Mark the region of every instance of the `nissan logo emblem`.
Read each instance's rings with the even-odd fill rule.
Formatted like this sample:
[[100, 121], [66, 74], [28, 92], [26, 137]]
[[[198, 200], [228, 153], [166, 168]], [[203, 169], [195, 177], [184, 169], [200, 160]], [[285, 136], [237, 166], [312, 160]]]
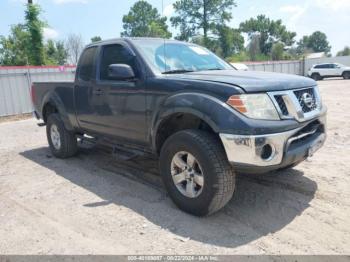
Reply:
[[314, 100], [312, 95], [308, 93], [304, 93], [301, 98], [303, 102], [307, 107], [311, 109], [314, 105]]

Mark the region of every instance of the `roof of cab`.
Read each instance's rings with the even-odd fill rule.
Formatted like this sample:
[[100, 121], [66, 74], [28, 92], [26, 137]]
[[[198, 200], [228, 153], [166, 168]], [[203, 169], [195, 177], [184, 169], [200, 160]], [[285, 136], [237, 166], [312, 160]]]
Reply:
[[98, 42], [91, 43], [86, 46], [87, 47], [97, 46], [104, 45], [112, 44], [118, 41], [124, 41], [128, 42], [139, 41], [164, 41], [178, 43], [182, 43], [181, 41], [169, 39], [160, 38], [142, 37], [123, 37], [121, 38], [116, 38], [98, 41]]

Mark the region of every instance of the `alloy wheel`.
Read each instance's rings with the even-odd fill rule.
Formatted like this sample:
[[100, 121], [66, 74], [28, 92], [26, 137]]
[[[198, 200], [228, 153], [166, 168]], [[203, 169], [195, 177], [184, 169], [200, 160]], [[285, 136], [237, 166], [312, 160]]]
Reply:
[[58, 128], [54, 123], [52, 126], [51, 124], [50, 132], [51, 140], [53, 145], [56, 150], [60, 150], [61, 146], [61, 141], [60, 134], [58, 130]]
[[182, 151], [175, 154], [172, 160], [171, 165], [171, 173], [173, 181], [177, 189], [185, 196], [190, 198], [194, 198], [198, 197], [201, 193], [203, 189], [204, 185], [204, 178], [203, 174], [202, 169], [197, 159], [191, 154], [184, 151]]

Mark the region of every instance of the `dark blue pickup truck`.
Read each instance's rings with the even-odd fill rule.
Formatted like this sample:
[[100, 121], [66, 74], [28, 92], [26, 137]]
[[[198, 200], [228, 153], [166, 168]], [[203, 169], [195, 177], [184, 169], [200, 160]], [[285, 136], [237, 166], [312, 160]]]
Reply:
[[194, 44], [162, 39], [135, 38], [131, 39], [118, 39], [94, 43], [86, 47], [80, 58], [74, 82], [59, 82], [33, 83], [32, 95], [36, 116], [46, 123], [48, 142], [53, 155], [60, 158], [72, 157], [78, 152], [77, 137], [87, 136], [106, 141], [113, 145], [159, 156], [160, 173], [171, 198], [181, 209], [199, 216], [208, 215], [222, 208], [233, 196], [235, 185], [235, 173], [261, 173], [293, 167], [311, 155], [322, 146], [326, 138], [326, 108], [322, 103], [316, 82], [308, 78], [290, 75], [260, 72], [238, 71], [206, 49]]

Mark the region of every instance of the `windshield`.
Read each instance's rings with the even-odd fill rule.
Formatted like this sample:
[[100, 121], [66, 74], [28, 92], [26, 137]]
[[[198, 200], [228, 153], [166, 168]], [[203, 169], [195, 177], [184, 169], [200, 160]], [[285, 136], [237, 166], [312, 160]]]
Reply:
[[134, 42], [136, 46], [142, 53], [149, 63], [157, 72], [165, 74], [168, 73], [181, 73], [197, 71], [234, 69], [227, 63], [205, 48], [192, 44], [187, 44], [180, 42], [173, 42], [158, 40], [151, 41], [149, 40], [136, 40]]

